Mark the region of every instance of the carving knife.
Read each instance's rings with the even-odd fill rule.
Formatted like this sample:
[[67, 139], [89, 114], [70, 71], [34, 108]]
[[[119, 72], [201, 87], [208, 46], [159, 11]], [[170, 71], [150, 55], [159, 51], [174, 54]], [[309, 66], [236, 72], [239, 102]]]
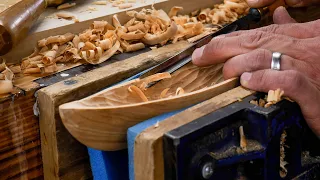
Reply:
[[[219, 35], [225, 34], [240, 30], [249, 30], [251, 26], [258, 23], [265, 17], [273, 14], [274, 10], [278, 7], [282, 6], [286, 6], [284, 0], [278, 0], [271, 5], [267, 7], [256, 9], [258, 8], [251, 8], [248, 14], [229, 24], [225, 26], [216, 32], [212, 33], [201, 39], [195, 42], [189, 47], [187, 49], [183, 50], [165, 61], [151, 68], [140, 75], [139, 78], [141, 79], [157, 73], [167, 72], [171, 74], [188, 63], [192, 61], [192, 54], [195, 49], [201, 47], [206, 44], [210, 42], [211, 39]], [[151, 82], [145, 87], [149, 88], [158, 82]]]

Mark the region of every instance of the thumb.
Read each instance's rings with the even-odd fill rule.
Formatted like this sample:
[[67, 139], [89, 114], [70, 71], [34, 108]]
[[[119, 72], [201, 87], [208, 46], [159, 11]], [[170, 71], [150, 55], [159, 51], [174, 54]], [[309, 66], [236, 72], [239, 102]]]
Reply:
[[292, 99], [299, 104], [305, 119], [308, 124], [313, 131], [320, 137], [320, 104], [318, 103], [320, 100], [320, 92], [305, 76], [300, 73], [296, 71], [291, 70], [285, 71], [276, 71], [269, 69], [267, 70], [261, 70], [250, 73], [243, 73], [240, 80], [242, 85], [246, 88], [261, 92], [267, 92], [270, 90], [275, 90], [279, 88], [284, 91], [284, 95]]
[[282, 6], [278, 7], [274, 12], [273, 16], [273, 20], [275, 24], [282, 24], [293, 23], [297, 23], [297, 21], [292, 18], [286, 9]]

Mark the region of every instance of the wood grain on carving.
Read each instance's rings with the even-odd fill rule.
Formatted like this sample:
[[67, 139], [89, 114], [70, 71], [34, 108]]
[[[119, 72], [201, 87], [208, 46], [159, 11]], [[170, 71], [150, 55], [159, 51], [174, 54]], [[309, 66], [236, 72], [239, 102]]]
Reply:
[[28, 95], [21, 95], [14, 98], [14, 100], [9, 99], [0, 103], [0, 151], [0, 179], [14, 179], [41, 178], [43, 174], [42, 166], [40, 142], [40, 138], [38, 120], [33, 113], [33, 107], [35, 100], [32, 93], [28, 93]]
[[[219, 87], [224, 86], [224, 91], [234, 87], [239, 83], [235, 80], [226, 81], [221, 84], [215, 84], [222, 81], [222, 65], [200, 68], [190, 64], [176, 71], [170, 79], [165, 79], [158, 83], [154, 86], [144, 91], [146, 96], [150, 101], [144, 102], [133, 92], [129, 92], [128, 88], [132, 85], [139, 87], [144, 81], [139, 79], [115, 86], [81, 100], [65, 104], [60, 107], [60, 115], [65, 126], [74, 137], [84, 144], [90, 147], [103, 150], [117, 150], [126, 148], [126, 132], [128, 128], [142, 121], [161, 114], [183, 108], [198, 103], [214, 96], [222, 92]], [[166, 98], [160, 99], [161, 92], [166, 88], [170, 88]], [[176, 91], [179, 87], [184, 89], [185, 94], [175, 96]]]
[[226, 92], [216, 96], [204, 102], [190, 108], [163, 121], [159, 122], [159, 126], [156, 128], [153, 126], [148, 128], [138, 135], [136, 138], [134, 146], [134, 161], [135, 179], [140, 180], [164, 180], [164, 169], [162, 139], [163, 134], [167, 132], [190, 122], [196, 119], [228, 105], [254, 93], [253, 91], [246, 90], [240, 86], [231, 90], [221, 85], [221, 90], [225, 90]]

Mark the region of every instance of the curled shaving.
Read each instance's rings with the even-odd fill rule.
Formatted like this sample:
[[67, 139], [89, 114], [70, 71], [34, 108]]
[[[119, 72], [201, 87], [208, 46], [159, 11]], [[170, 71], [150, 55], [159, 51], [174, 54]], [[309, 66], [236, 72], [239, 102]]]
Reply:
[[210, 12], [210, 8], [206, 8], [206, 9], [201, 10], [200, 14], [198, 15], [198, 19], [201, 21], [206, 21], [208, 16]]
[[85, 42], [85, 43], [81, 50], [85, 51], [90, 50], [94, 50], [96, 47], [94, 44], [88, 41], [89, 42]]
[[0, 95], [7, 94], [11, 93], [13, 90], [13, 85], [12, 81], [8, 80], [0, 80]]
[[112, 19], [114, 27], [118, 28], [122, 26], [117, 16], [118, 15], [114, 15]]
[[21, 66], [19, 65], [13, 65], [15, 66], [10, 66], [9, 69], [15, 74], [17, 74], [21, 72]]
[[41, 47], [47, 46], [51, 44], [56, 43], [60, 45], [64, 44], [70, 41], [74, 38], [75, 35], [71, 33], [67, 33], [63, 35], [53, 36], [51, 36], [47, 38], [43, 39], [39, 41], [38, 42], [38, 46]]
[[131, 26], [127, 27], [128, 31], [131, 32], [139, 30], [143, 32], [147, 31], [146, 30], [146, 28], [142, 22], [140, 22], [136, 24]]
[[57, 71], [57, 66], [55, 63], [49, 66], [45, 66], [41, 68], [40, 68], [43, 74], [44, 73], [52, 73]]
[[[65, 52], [65, 56], [60, 56], [60, 58], [61, 58], [65, 57], [67, 62], [71, 60], [73, 60], [75, 62], [79, 61], [80, 59], [81, 61], [81, 58], [79, 54], [78, 53], [78, 49], [76, 48], [72, 48], [70, 49]], [[58, 61], [61, 59], [56, 59], [56, 61]]]
[[57, 52], [58, 48], [59, 47], [55, 44], [50, 51], [49, 51], [45, 53], [43, 58], [42, 59], [43, 64], [50, 65], [56, 62], [52, 61], [55, 59]]
[[168, 88], [164, 89], [161, 93], [160, 96], [161, 100], [163, 97], [164, 99], [166, 95], [170, 88]]
[[174, 15], [175, 17], [179, 11], [183, 10], [183, 7], [178, 6], [174, 6], [174, 8], [173, 6], [168, 14], [168, 15], [171, 19]]
[[123, 30], [119, 30], [117, 34], [119, 38], [121, 38], [125, 40], [138, 40], [142, 39], [145, 35], [146, 34], [140, 31], [131, 32], [127, 33], [123, 32]]
[[176, 91], [176, 96], [184, 94], [184, 92], [183, 88], [179, 87], [178, 87]]
[[[126, 23], [125, 23], [124, 27], [126, 28], [130, 27], [134, 25], [136, 21], [136, 18], [133, 18], [130, 20]], [[142, 23], [141, 21], [140, 23]]]
[[178, 29], [176, 23], [172, 22], [169, 28], [163, 33], [159, 35], [147, 34], [146, 34], [142, 40], [143, 43], [150, 45], [155, 45], [167, 40], [173, 37], [176, 33]]
[[77, 47], [78, 49], [78, 45], [81, 41], [78, 35], [77, 35], [73, 38], [72, 42], [76, 49]]
[[5, 78], [5, 80], [7, 80], [12, 81], [14, 77], [14, 74], [7, 66], [6, 69], [1, 73], [4, 74]]
[[139, 96], [143, 102], [147, 102], [148, 100], [144, 93], [140, 90], [142, 89], [140, 89], [136, 86], [134, 85], [130, 85], [132, 86], [129, 86], [128, 90], [130, 91], [128, 92], [133, 92]]
[[121, 41], [121, 47], [127, 52], [137, 51], [138, 50], [146, 48], [144, 47], [146, 46], [142, 43], [140, 43], [130, 44], [124, 41]]
[[112, 47], [112, 43], [110, 39], [105, 39], [101, 41], [99, 41], [97, 42], [97, 46], [98, 46], [104, 50], [110, 49]]
[[3, 72], [2, 70], [2, 72], [0, 71], [1, 72], [0, 77], [0, 92], [1, 96], [3, 94], [8, 94], [12, 92], [13, 90], [13, 85], [12, 81], [14, 77], [14, 73], [3, 63], [5, 67], [3, 71], [3, 69], [2, 67]]
[[158, 73], [150, 76], [143, 79], [142, 81], [145, 82], [146, 85], [152, 82], [160, 81], [161, 80], [171, 78], [171, 77], [170, 73], [166, 72], [162, 73]]
[[36, 74], [41, 73], [41, 69], [38, 67], [34, 67], [26, 69], [22, 72], [25, 74]]
[[96, 52], [92, 50], [89, 50], [89, 55], [88, 57], [88, 53], [84, 51], [82, 51], [82, 56], [88, 63], [93, 64], [99, 64], [105, 61], [115, 54], [119, 48], [120, 47], [120, 43], [121, 42], [117, 41], [112, 48], [111, 48], [103, 53], [99, 58], [95, 59], [93, 57], [95, 56]]

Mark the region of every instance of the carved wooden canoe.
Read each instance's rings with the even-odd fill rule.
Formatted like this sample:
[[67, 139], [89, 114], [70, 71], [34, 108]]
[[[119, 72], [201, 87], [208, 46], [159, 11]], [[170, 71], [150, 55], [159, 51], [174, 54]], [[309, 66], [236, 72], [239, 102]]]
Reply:
[[[127, 89], [132, 85], [140, 86], [145, 79], [138, 79], [109, 88], [83, 99], [61, 105], [59, 108], [60, 115], [64, 125], [73, 136], [82, 143], [89, 147], [97, 149], [109, 151], [118, 150], [126, 148], [126, 133], [128, 128], [138, 123], [158, 115], [190, 106], [206, 100], [231, 89], [238, 85], [238, 79], [231, 79], [223, 82], [222, 73], [222, 65], [207, 67], [197, 67], [191, 64], [188, 64], [174, 73], [171, 78], [163, 80], [151, 87], [143, 91], [148, 100], [147, 102], [143, 102], [139, 96], [134, 92]], [[164, 98], [160, 98], [161, 93], [165, 88], [170, 88]], [[184, 94], [176, 95], [176, 90], [183, 88]]]

